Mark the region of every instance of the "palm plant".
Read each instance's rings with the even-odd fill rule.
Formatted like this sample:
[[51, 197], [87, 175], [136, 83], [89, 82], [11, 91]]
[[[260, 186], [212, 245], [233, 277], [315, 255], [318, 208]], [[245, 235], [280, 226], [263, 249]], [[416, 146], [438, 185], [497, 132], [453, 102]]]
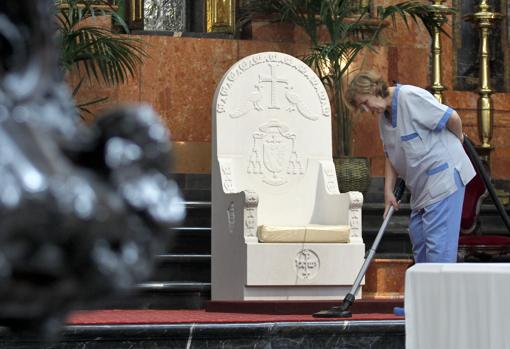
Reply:
[[[375, 50], [374, 45], [378, 42], [381, 33], [390, 20], [395, 28], [397, 18], [401, 17], [405, 25], [409, 27], [409, 20], [422, 23], [431, 34], [434, 24], [433, 16], [435, 12], [433, 6], [414, 1], [406, 1], [395, 5], [378, 7], [374, 26], [367, 30], [367, 20], [371, 15], [365, 7], [359, 10], [353, 8], [352, 1], [342, 0], [266, 0], [262, 2], [258, 0], [248, 2], [247, 7], [251, 13], [262, 11], [268, 13], [278, 14], [281, 21], [290, 22], [303, 29], [310, 40], [310, 52], [301, 59], [316, 71], [330, 94], [334, 108], [336, 119], [335, 136], [338, 146], [334, 151], [335, 156], [351, 156], [351, 144], [352, 114], [342, 100], [342, 89], [344, 78], [350, 67], [360, 53], [366, 48]], [[325, 30], [328, 34], [326, 40], [322, 39]]]
[[[128, 30], [126, 23], [116, 12], [112, 1], [100, 0], [55, 0], [57, 11], [58, 33], [61, 49], [61, 66], [66, 73], [74, 68], [80, 78], [72, 94], [76, 94], [85, 80], [92, 81], [110, 86], [126, 82], [128, 78], [135, 75], [137, 66], [141, 63], [146, 54], [138, 39], [113, 33], [110, 29], [97, 25], [95, 19], [106, 15], [111, 16], [113, 23], [127, 34]], [[89, 113], [88, 106], [105, 100], [105, 97], [84, 103], [78, 106], [81, 111]]]

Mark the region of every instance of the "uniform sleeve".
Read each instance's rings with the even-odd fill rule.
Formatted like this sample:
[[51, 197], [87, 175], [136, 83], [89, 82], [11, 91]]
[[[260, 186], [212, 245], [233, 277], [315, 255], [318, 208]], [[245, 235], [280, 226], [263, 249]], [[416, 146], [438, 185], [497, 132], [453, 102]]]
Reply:
[[431, 94], [426, 90], [416, 87], [407, 90], [404, 99], [405, 107], [411, 117], [413, 122], [423, 128], [433, 131], [439, 131], [445, 128], [447, 122], [452, 114], [453, 109], [441, 103]]

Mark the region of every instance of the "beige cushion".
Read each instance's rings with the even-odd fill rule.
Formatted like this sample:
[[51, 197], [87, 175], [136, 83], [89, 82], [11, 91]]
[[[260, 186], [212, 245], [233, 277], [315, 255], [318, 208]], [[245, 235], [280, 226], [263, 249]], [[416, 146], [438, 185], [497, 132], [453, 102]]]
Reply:
[[294, 227], [288, 226], [269, 226], [263, 225], [258, 227], [258, 238], [260, 242], [269, 243], [334, 243], [349, 243], [349, 225], [311, 225]]

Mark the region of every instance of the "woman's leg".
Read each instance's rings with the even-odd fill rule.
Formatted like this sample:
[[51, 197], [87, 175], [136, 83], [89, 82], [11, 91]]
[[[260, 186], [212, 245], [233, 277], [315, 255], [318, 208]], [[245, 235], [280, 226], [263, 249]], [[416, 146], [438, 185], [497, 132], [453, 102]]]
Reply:
[[412, 246], [414, 259], [415, 263], [421, 263], [426, 262], [426, 249], [424, 232], [423, 230], [422, 213], [423, 209], [418, 211], [412, 211], [410, 217], [409, 233]]
[[454, 171], [458, 190], [440, 202], [425, 207], [422, 217], [423, 231], [425, 237], [426, 253], [426, 262], [456, 263], [457, 259], [457, 254], [460, 225], [463, 203], [465, 189], [457, 171]]

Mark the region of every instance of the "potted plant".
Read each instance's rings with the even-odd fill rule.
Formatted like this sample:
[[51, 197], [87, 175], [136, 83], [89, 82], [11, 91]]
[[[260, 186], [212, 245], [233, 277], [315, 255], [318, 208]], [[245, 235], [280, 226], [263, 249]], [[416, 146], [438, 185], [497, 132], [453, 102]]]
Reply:
[[[78, 76], [79, 80], [73, 91], [74, 97], [85, 80], [91, 81], [111, 86], [123, 83], [130, 77], [134, 76], [138, 65], [142, 62], [146, 54], [138, 39], [115, 33], [112, 28], [118, 28], [128, 34], [128, 26], [117, 12], [117, 2], [110, 0], [55, 0], [58, 36], [61, 48], [61, 66], [64, 72], [74, 71]], [[89, 106], [103, 101], [108, 98], [103, 97], [77, 105], [81, 112], [90, 113]], [[101, 25], [100, 17], [112, 21], [113, 25]]]
[[374, 46], [377, 42], [383, 29], [388, 26], [390, 21], [395, 25], [397, 16], [401, 18], [407, 26], [410, 19], [416, 22], [421, 21], [430, 32], [434, 24], [433, 18], [434, 8], [430, 5], [414, 1], [406, 1], [395, 5], [378, 7], [376, 13], [372, 15], [367, 1], [357, 2], [342, 0], [259, 0], [248, 2], [249, 12], [261, 11], [278, 15], [281, 21], [289, 22], [303, 29], [310, 41], [310, 53], [301, 58], [317, 73], [328, 91], [333, 108], [333, 144], [337, 146], [332, 150], [337, 166], [337, 174], [341, 192], [353, 190], [364, 191], [368, 188], [370, 172], [368, 158], [352, 158], [352, 113], [343, 101], [342, 89], [345, 84], [346, 75], [359, 53], [366, 48], [374, 50]]

